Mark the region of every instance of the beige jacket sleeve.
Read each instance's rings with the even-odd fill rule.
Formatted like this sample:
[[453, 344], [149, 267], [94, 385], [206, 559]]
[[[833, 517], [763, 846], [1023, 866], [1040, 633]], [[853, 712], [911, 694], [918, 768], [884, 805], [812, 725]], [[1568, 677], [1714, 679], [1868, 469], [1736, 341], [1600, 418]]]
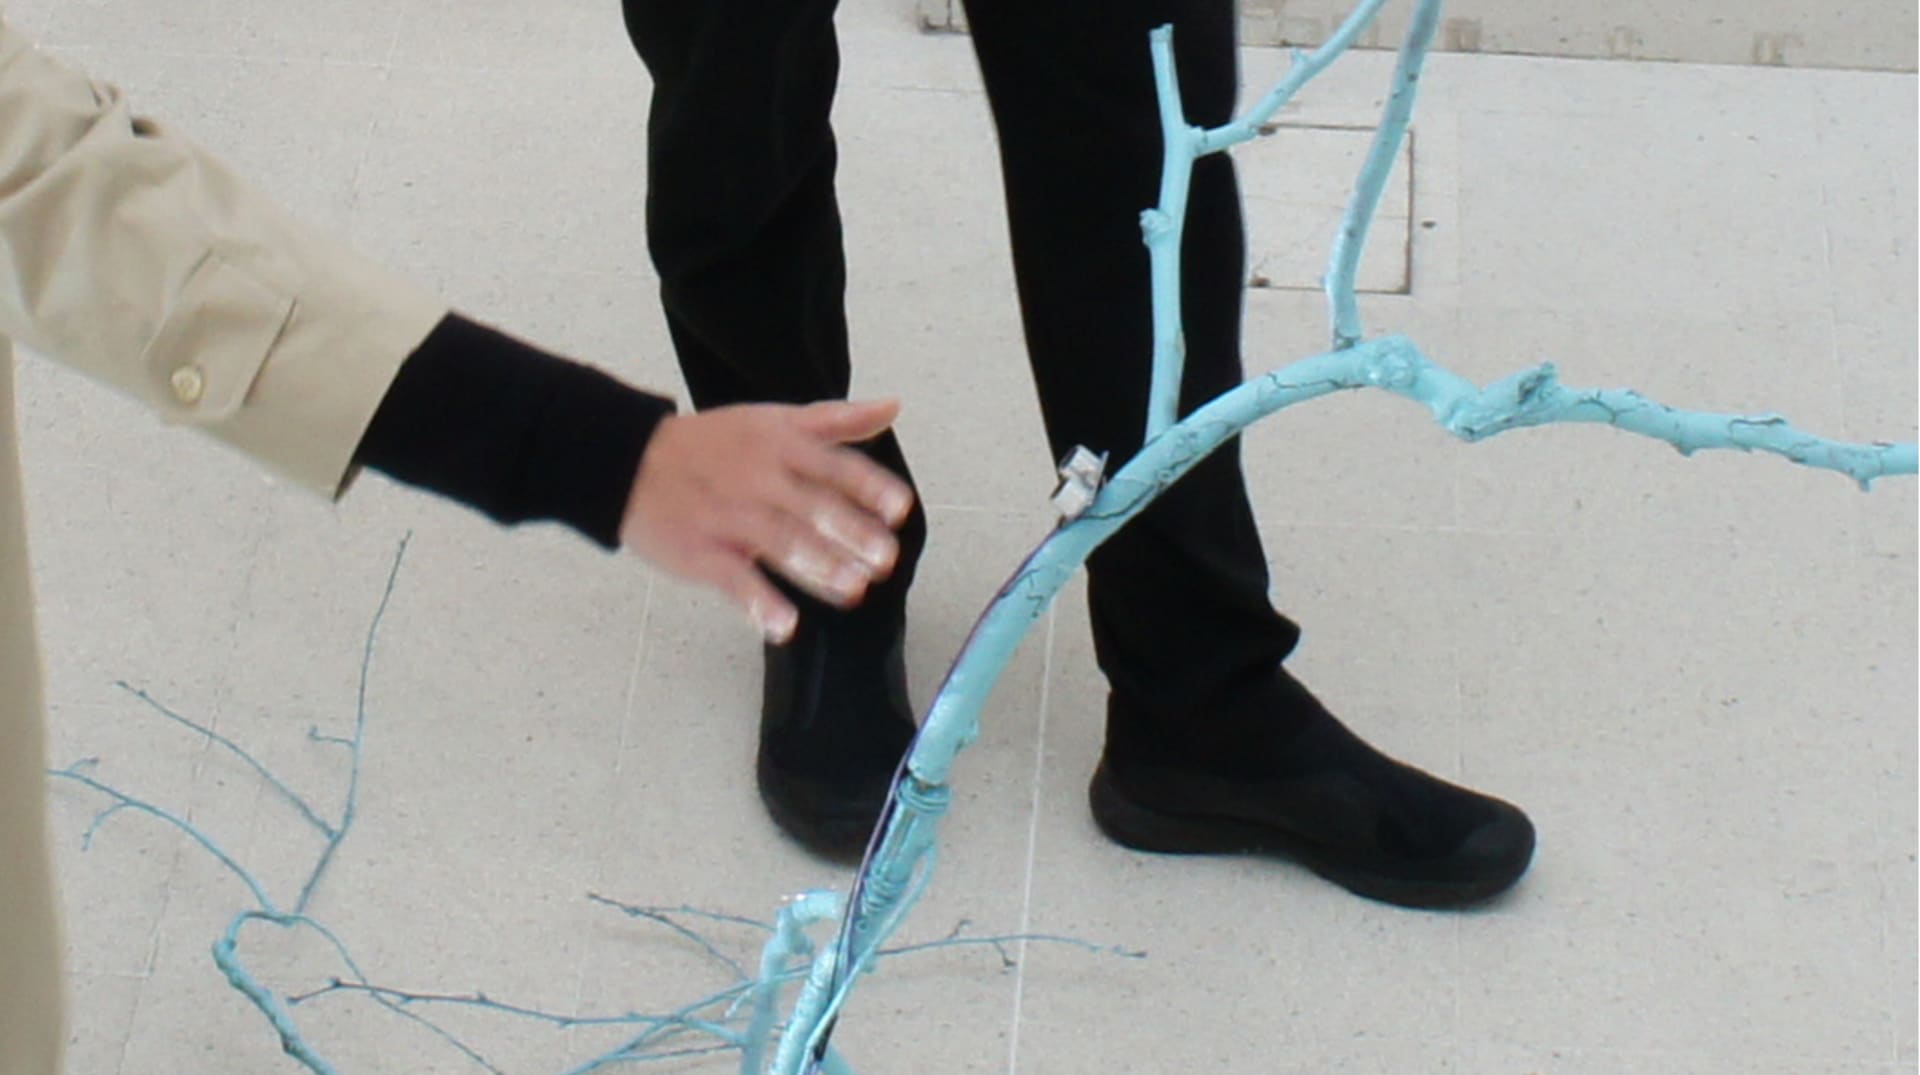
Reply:
[[204, 150], [155, 121], [133, 114], [124, 95], [36, 51], [0, 13], [0, 336], [9, 336], [150, 404], [168, 421], [196, 426], [305, 486], [331, 496], [344, 486], [353, 452], [401, 363], [445, 314], [445, 306], [391, 272], [293, 220]]
[[346, 482], [354, 450], [401, 364], [446, 312], [440, 304], [368, 260], [300, 226], [196, 145], [131, 112], [123, 95], [38, 53], [0, 14], [0, 1074], [58, 1075], [63, 1036], [58, 958], [61, 949], [45, 841], [39, 687], [12, 421], [10, 336], [146, 402], [171, 421], [196, 426], [315, 491], [333, 495]]

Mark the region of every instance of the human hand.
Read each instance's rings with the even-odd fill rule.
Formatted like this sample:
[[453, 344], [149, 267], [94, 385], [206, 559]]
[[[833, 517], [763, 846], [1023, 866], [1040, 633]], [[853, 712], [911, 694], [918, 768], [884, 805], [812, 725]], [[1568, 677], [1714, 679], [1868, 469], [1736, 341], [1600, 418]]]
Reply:
[[847, 445], [876, 437], [890, 426], [900, 410], [896, 401], [818, 403], [805, 406], [766, 404], [736, 405], [662, 419], [649, 440], [636, 473], [619, 532], [623, 547], [678, 577], [717, 589], [745, 610], [768, 641], [778, 644], [790, 639], [797, 624], [798, 610], [758, 569], [761, 564], [830, 604], [845, 608], [858, 603], [871, 582], [889, 575], [899, 552], [893, 532], [907, 517], [914, 497], [906, 482]]

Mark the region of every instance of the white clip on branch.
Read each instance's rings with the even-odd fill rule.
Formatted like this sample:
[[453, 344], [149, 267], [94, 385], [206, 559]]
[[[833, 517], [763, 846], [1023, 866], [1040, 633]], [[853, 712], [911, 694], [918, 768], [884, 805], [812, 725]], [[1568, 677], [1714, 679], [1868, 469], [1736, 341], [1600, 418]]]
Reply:
[[1051, 501], [1061, 517], [1062, 523], [1069, 523], [1079, 518], [1093, 503], [1103, 482], [1107, 457], [1106, 453], [1096, 454], [1082, 446], [1076, 446], [1056, 470], [1061, 481], [1052, 495]]

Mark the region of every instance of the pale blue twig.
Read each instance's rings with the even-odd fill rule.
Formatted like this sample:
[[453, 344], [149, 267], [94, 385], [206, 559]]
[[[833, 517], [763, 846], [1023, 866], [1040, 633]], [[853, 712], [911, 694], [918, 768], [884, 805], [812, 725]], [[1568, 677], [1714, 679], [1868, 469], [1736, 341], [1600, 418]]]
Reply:
[[[286, 999], [289, 1006], [303, 1004], [334, 994], [362, 994], [390, 1000], [404, 1007], [418, 1004], [460, 1006], [544, 1022], [563, 1029], [586, 1027], [631, 1025], [671, 1026], [710, 1034], [731, 1042], [736, 1036], [733, 1031], [715, 1022], [672, 1015], [654, 1015], [630, 1012], [622, 1015], [596, 1016], [562, 1013], [496, 1000], [483, 993], [461, 994], [415, 992], [363, 982], [350, 982], [337, 979], [328, 985]], [[717, 1003], [712, 997], [705, 1004]]]
[[303, 887], [294, 908], [296, 913], [304, 913], [316, 889], [351, 827], [356, 813], [363, 757], [362, 750], [367, 719], [367, 693], [372, 661], [379, 628], [393, 593], [411, 536], [410, 532], [402, 538], [374, 616], [365, 637], [358, 683], [354, 731], [351, 741], [351, 757], [347, 791], [340, 822], [328, 840], [314, 868]]
[[[279, 1038], [283, 1051], [315, 1075], [337, 1075], [335, 1068], [302, 1033], [290, 1009], [332, 994], [364, 995], [383, 1008], [431, 1032], [491, 1075], [503, 1075], [502, 1070], [469, 1044], [414, 1008], [418, 1006], [461, 1006], [546, 1023], [560, 1028], [641, 1025], [645, 1031], [572, 1071], [578, 1075], [610, 1067], [708, 1055], [745, 1047], [749, 1040], [770, 1041], [777, 1005], [770, 999], [752, 1037], [729, 1025], [739, 1007], [757, 994], [776, 998], [779, 986], [809, 973], [775, 964], [754, 978], [709, 940], [674, 917], [680, 915], [767, 931], [776, 928], [763, 921], [684, 906], [677, 908], [642, 907], [589, 892], [588, 899], [673, 931], [734, 972], [736, 983], [666, 1015], [593, 1016], [562, 1013], [497, 1000], [487, 995], [414, 992], [373, 984], [340, 937], [304, 911], [281, 912], [262, 884], [207, 834], [183, 818], [128, 795], [87, 775], [98, 759], [87, 758], [52, 774], [97, 790], [113, 801], [90, 824], [84, 842], [112, 815], [126, 808], [150, 814], [185, 832], [248, 885], [258, 907], [238, 912], [212, 947], [213, 962], [230, 984], [260, 1011]], [[239, 950], [242, 931], [252, 922], [317, 932], [333, 949], [352, 979], [337, 978], [324, 987], [285, 998], [263, 984], [247, 969]], [[362, 657], [354, 734], [350, 739], [309, 730], [309, 739], [348, 747], [356, 775], [365, 743], [368, 681], [376, 641], [409, 543], [402, 540], [368, 631]], [[140, 690], [120, 684], [155, 712], [231, 751], [298, 808], [307, 805], [276, 774], [236, 742], [179, 713]], [[1004, 952], [1003, 944], [1018, 940], [1060, 941], [1098, 952], [1129, 953], [1076, 940], [1038, 935], [961, 938], [964, 921], [947, 940], [883, 950], [867, 959], [924, 951], [939, 947], [992, 946]], [[309, 808], [300, 811], [308, 822], [331, 836], [302, 894], [310, 899], [338, 843], [352, 829], [358, 782], [351, 778], [340, 826], [328, 826]], [[684, 1032], [712, 1037], [719, 1044], [670, 1049], [659, 1047]], [[844, 1063], [829, 1053], [825, 1072], [845, 1072]], [[721, 1018], [702, 1018], [700, 1012], [724, 1006]], [[832, 918], [839, 902], [832, 896], [830, 906], [819, 917]], [[790, 926], [790, 933], [804, 942], [804, 935]]]
[[[122, 809], [129, 809], [146, 814], [167, 823], [190, 837], [243, 882], [262, 908], [271, 910], [274, 905], [259, 880], [197, 826], [173, 813], [128, 795], [85, 774], [81, 770], [92, 765], [98, 759], [84, 759], [64, 769], [49, 770], [49, 775], [81, 784], [113, 799], [116, 804], [104, 813], [110, 814]], [[89, 837], [97, 824], [89, 829]]]
[[252, 754], [227, 737], [210, 728], [180, 714], [151, 696], [146, 690], [134, 687], [124, 681], [116, 681], [115, 686], [131, 694], [163, 717], [187, 728], [229, 751], [248, 765], [275, 791], [299, 812], [304, 819], [324, 836], [330, 839], [336, 835], [336, 829], [318, 816], [304, 798], [295, 792]]
[[[1144, 211], [1139, 221], [1149, 253], [1151, 286], [1154, 294], [1178, 294], [1181, 253], [1193, 164], [1199, 153], [1200, 130], [1187, 123], [1174, 67], [1171, 27], [1161, 26], [1150, 33], [1150, 44], [1164, 147], [1158, 206]], [[1151, 307], [1153, 360], [1145, 436], [1150, 438], [1172, 425], [1176, 419], [1184, 364], [1185, 347], [1182, 311], [1178, 303], [1170, 305], [1155, 302]]]
[[1378, 203], [1399, 152], [1416, 103], [1419, 79], [1438, 23], [1442, 0], [1418, 0], [1393, 76], [1392, 89], [1336, 236], [1323, 285], [1329, 301], [1335, 350], [1355, 345], [1363, 337], [1356, 293], [1357, 272], [1368, 231], [1377, 211]]
[[[676, 1020], [689, 1019], [698, 1011], [723, 1003], [728, 1003], [753, 988], [754, 982], [742, 981], [707, 997], [681, 1007], [667, 1017], [668, 1022], [652, 1027], [617, 1047], [566, 1071], [563, 1075], [584, 1075], [647, 1055], [641, 1052], [671, 1034], [682, 1031]], [[745, 1041], [738, 1037], [729, 1043], [731, 1047], [744, 1047]]]
[[90, 850], [93, 839], [97, 833], [114, 814], [127, 807], [127, 803], [116, 801], [96, 814], [83, 834], [81, 841], [81, 847], [83, 851]]
[[745, 916], [712, 911], [685, 905], [675, 907], [635, 905], [598, 894], [590, 892], [586, 895], [590, 901], [619, 910], [631, 917], [655, 920], [660, 916], [669, 916], [677, 914], [700, 918], [719, 923], [741, 925], [763, 932], [769, 932], [776, 928], [774, 924]]
[[[235, 915], [224, 935], [213, 946], [213, 960], [231, 985], [259, 1009], [280, 1036], [283, 1050], [318, 1075], [334, 1075], [334, 1069], [302, 1035], [287, 1009], [295, 1000], [282, 1005], [277, 995], [256, 980], [240, 961], [238, 950], [239, 931], [250, 921], [259, 921], [285, 928], [307, 928], [327, 940], [358, 983], [367, 984], [367, 977], [343, 941], [328, 927], [304, 914], [248, 911]], [[505, 1074], [472, 1047], [431, 1020], [386, 997], [374, 995], [376, 1003], [407, 1020], [425, 1028], [494, 1075]]]
[[[1179, 89], [1171, 25], [1150, 31], [1149, 41], [1163, 141], [1163, 163], [1157, 204], [1140, 215], [1143, 238], [1149, 252], [1152, 326], [1152, 369], [1145, 437], [1151, 440], [1177, 421], [1185, 354], [1182, 306], [1179, 300], [1181, 253], [1193, 167], [1197, 159], [1255, 137], [1294, 95], [1353, 45], [1385, 4], [1385, 0], [1365, 0], [1346, 18], [1329, 39], [1309, 55], [1295, 54], [1295, 62], [1280, 83], [1249, 111], [1223, 125], [1205, 130], [1187, 123]], [[1342, 228], [1358, 225], [1362, 240], [1379, 194], [1375, 189], [1362, 214], [1356, 214], [1360, 190]], [[1389, 167], [1398, 144], [1398, 130], [1386, 157]], [[1363, 190], [1372, 170], [1362, 171]], [[1386, 136], [1389, 124], [1383, 124], [1380, 135]], [[1336, 265], [1343, 256], [1336, 245]]]
[[[1293, 63], [1281, 82], [1244, 115], [1223, 125], [1203, 131], [1195, 147], [1200, 155], [1221, 151], [1262, 134], [1273, 117], [1310, 81], [1353, 45], [1385, 5], [1386, 0], [1365, 0], [1349, 15], [1329, 38], [1311, 53], [1303, 56], [1296, 49]], [[1156, 79], [1164, 77], [1156, 65]]]

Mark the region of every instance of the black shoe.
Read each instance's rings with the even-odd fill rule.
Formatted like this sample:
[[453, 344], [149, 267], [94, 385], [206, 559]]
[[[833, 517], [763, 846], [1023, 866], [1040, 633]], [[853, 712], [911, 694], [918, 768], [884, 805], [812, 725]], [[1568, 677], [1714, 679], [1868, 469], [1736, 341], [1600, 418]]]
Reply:
[[903, 654], [904, 616], [898, 611], [861, 607], [846, 613], [808, 603], [804, 608], [794, 639], [784, 646], [766, 648], [762, 724], [756, 771], [760, 795], [774, 821], [787, 834], [817, 856], [839, 863], [857, 863], [862, 855], [886, 801], [899, 762], [917, 731], [907, 691]]
[[[1227, 734], [1194, 725], [1217, 722], [1214, 714], [1193, 717], [1189, 727], [1201, 735], [1176, 736], [1165, 731], [1180, 725], [1138, 714], [1117, 698], [1109, 700], [1109, 747], [1089, 786], [1091, 810], [1099, 827], [1119, 844], [1140, 850], [1184, 854], [1277, 854], [1299, 862], [1330, 881], [1367, 898], [1415, 908], [1457, 907], [1483, 901], [1509, 888], [1524, 874], [1531, 860], [1536, 835], [1526, 815], [1512, 804], [1464, 789], [1388, 758], [1354, 736], [1283, 671], [1261, 690], [1263, 703], [1284, 707], [1265, 721], [1254, 721], [1241, 706], [1218, 720], [1241, 726]], [[1162, 728], [1160, 749], [1153, 748], [1143, 726]]]

